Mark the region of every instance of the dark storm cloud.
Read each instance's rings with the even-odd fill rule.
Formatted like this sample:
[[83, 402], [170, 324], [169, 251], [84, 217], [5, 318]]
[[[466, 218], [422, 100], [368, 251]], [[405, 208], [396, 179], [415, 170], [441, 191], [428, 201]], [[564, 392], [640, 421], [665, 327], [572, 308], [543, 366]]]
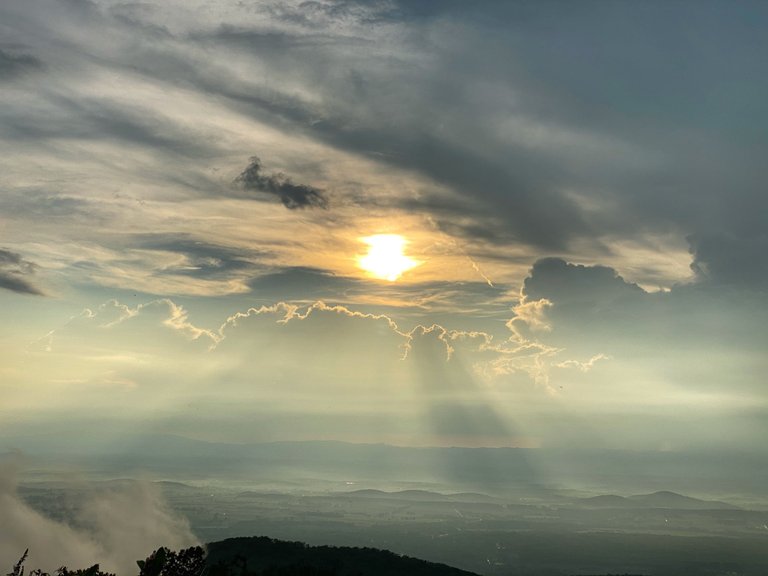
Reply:
[[31, 71], [41, 70], [44, 64], [37, 58], [29, 54], [23, 53], [17, 53], [0, 48], [0, 81], [7, 79], [12, 79]]
[[323, 191], [308, 185], [294, 183], [289, 177], [281, 173], [275, 173], [267, 175], [263, 173], [261, 161], [257, 156], [253, 156], [245, 169], [233, 182], [246, 191], [263, 192], [277, 196], [286, 208], [290, 210], [315, 207], [324, 209], [328, 207], [328, 201]]
[[4, 249], [0, 249], [0, 288], [23, 294], [38, 295], [43, 295], [43, 292], [35, 286], [29, 279], [36, 271], [37, 266], [33, 263], [24, 259], [20, 254]]

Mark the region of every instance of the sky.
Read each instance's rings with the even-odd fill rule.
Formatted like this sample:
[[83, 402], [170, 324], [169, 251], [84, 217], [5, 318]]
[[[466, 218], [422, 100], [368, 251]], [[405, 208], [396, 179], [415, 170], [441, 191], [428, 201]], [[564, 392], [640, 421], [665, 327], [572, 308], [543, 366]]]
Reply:
[[0, 8], [0, 436], [76, 431], [108, 440], [139, 431], [216, 441], [335, 440], [417, 446], [499, 446], [764, 453], [768, 426], [768, 192], [768, 75], [768, 3], [744, 1], [636, 2], [372, 0], [228, 1], [9, 0]]

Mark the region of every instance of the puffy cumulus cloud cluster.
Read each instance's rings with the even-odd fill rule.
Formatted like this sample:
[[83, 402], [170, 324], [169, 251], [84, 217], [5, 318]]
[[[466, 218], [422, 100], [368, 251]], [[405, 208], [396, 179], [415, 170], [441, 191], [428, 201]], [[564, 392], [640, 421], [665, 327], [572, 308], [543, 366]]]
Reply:
[[16, 469], [19, 464], [17, 459], [2, 458], [0, 462], [0, 524], [3, 528], [0, 543], [0, 565], [11, 567], [16, 563], [25, 549], [29, 548], [28, 566], [51, 572], [63, 565], [73, 569], [87, 567], [99, 563], [102, 570], [126, 574], [135, 573], [136, 559], [142, 559], [158, 547], [159, 542], [174, 549], [200, 544], [189, 528], [188, 522], [171, 511], [162, 498], [157, 488], [145, 482], [131, 481], [118, 488], [99, 490], [91, 493], [76, 515], [75, 524], [86, 528], [74, 527], [44, 516], [30, 507], [16, 492]]
[[[118, 429], [136, 420], [168, 430], [175, 425], [185, 430], [199, 418], [209, 433], [222, 421], [239, 422], [238, 440], [264, 433], [258, 421], [280, 421], [266, 438], [292, 438], [291, 433], [301, 428], [301, 437], [364, 438], [390, 439], [393, 429], [407, 429], [399, 439], [413, 443], [445, 441], [441, 426], [424, 431], [432, 404], [454, 407], [447, 412], [456, 416], [466, 405], [472, 414], [486, 410], [499, 411], [498, 422], [506, 420], [505, 408], [493, 407], [500, 393], [540, 401], [542, 394], [533, 381], [531, 363], [546, 349], [514, 338], [498, 339], [483, 331], [452, 330], [439, 325], [403, 327], [387, 316], [319, 302], [306, 306], [284, 303], [250, 309], [230, 316], [215, 330], [193, 325], [184, 309], [166, 299], [132, 307], [111, 301], [93, 310], [87, 310], [31, 345], [8, 373], [14, 376], [2, 386], [7, 408], [27, 417], [61, 414], [94, 419], [113, 418]], [[477, 426], [465, 428], [465, 439], [489, 432]], [[368, 418], [387, 420], [374, 432], [366, 424]], [[497, 380], [501, 375], [517, 385], [499, 386]], [[496, 437], [495, 443], [515, 442]], [[302, 420], [297, 428], [290, 423]]]
[[[578, 439], [644, 448], [674, 445], [702, 446], [713, 439], [702, 432], [701, 420], [708, 420], [710, 431], [722, 430], [740, 416], [767, 408], [760, 375], [766, 372], [766, 295], [763, 291], [714, 282], [706, 278], [665, 291], [648, 292], [607, 266], [573, 264], [556, 257], [536, 261], [506, 316], [507, 332], [491, 329], [503, 325], [504, 317], [461, 318], [478, 329], [452, 329], [449, 323], [422, 324], [342, 305], [281, 302], [234, 313], [213, 329], [192, 323], [186, 310], [167, 298], [132, 307], [113, 301], [79, 315], [35, 343], [5, 372], [12, 377], [2, 384], [9, 408], [28, 414], [78, 413], [84, 404], [127, 425], [137, 419], [167, 431], [189, 432], [236, 440], [308, 438], [360, 439], [409, 443], [561, 443]], [[694, 421], [679, 417], [681, 408], [691, 408]], [[665, 422], [665, 426], [647, 427], [653, 419]], [[754, 438], [745, 434], [747, 445], [754, 447]]]

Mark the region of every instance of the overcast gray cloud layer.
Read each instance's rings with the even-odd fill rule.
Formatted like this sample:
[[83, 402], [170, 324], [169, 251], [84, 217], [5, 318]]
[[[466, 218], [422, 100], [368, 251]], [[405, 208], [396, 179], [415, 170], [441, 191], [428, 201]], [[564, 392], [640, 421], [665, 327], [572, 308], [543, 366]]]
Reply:
[[[238, 20], [231, 9], [212, 14], [146, 5], [38, 0], [4, 6], [4, 34], [10, 44], [23, 46], [23, 52], [2, 52], [6, 78], [32, 82], [16, 71], [39, 68], [47, 62], [43, 110], [19, 100], [6, 109], [5, 131], [10, 137], [40, 142], [65, 136], [119, 139], [187, 156], [210, 154], [217, 144], [164, 118], [79, 93], [78, 84], [93, 67], [124, 70], [228, 101], [229, 105], [273, 124], [397, 166], [417, 170], [456, 192], [458, 200], [432, 198], [429, 194], [407, 204], [408, 209], [429, 211], [443, 228], [470, 236], [480, 225], [496, 242], [522, 242], [552, 250], [565, 250], [578, 240], [673, 230], [683, 235], [697, 234], [716, 244], [723, 233], [748, 246], [763, 233], [766, 132], [759, 127], [767, 114], [768, 86], [760, 69], [768, 51], [760, 23], [767, 18], [763, 3], [584, 3], [482, 2], [474, 4], [337, 2], [261, 4], [243, 10], [246, 17]], [[262, 176], [258, 188], [278, 195], [287, 206], [324, 205], [324, 197], [315, 189], [287, 181], [265, 187], [270, 176]]]

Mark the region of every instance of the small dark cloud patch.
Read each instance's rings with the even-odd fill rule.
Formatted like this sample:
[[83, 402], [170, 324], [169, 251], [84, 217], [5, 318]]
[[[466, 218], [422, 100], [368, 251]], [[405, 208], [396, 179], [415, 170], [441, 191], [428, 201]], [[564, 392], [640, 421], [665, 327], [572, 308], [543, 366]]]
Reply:
[[307, 208], [318, 208], [327, 209], [328, 201], [323, 191], [308, 185], [294, 183], [289, 177], [282, 173], [264, 174], [261, 161], [257, 156], [253, 156], [245, 170], [234, 180], [235, 184], [246, 191], [264, 192], [278, 197], [285, 207], [291, 210]]
[[43, 292], [32, 284], [27, 277], [33, 275], [38, 267], [35, 264], [22, 258], [20, 254], [4, 249], [0, 249], [0, 288], [22, 294], [43, 295]]
[[7, 79], [12, 79], [28, 72], [42, 69], [43, 65], [42, 61], [32, 55], [20, 53], [20, 54], [0, 49], [0, 80]]

